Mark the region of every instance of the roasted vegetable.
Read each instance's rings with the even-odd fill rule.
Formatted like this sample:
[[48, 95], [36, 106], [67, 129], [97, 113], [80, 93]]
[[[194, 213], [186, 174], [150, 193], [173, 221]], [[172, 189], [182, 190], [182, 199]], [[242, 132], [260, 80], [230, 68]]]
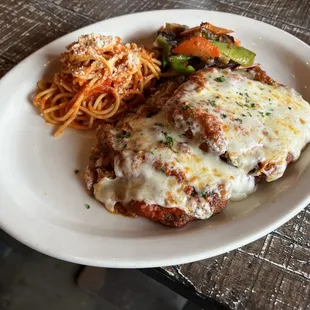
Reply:
[[154, 45], [162, 50], [162, 57], [163, 71], [169, 69], [181, 73], [189, 73], [199, 69], [208, 67], [229, 68], [234, 68], [240, 65], [245, 66], [250, 66], [254, 63], [255, 53], [240, 46], [241, 42], [229, 34], [234, 31], [227, 29], [218, 27], [206, 22], [195, 27], [189, 28], [183, 25], [172, 23], [168, 23], [159, 30], [159, 34], [154, 43]]
[[162, 49], [162, 65], [164, 69], [168, 66], [168, 58], [171, 53], [171, 49], [172, 47], [167, 41], [161, 34], [159, 34], [156, 39], [154, 43], [153, 42], [154, 46], [155, 46], [161, 49]]
[[203, 37], [190, 37], [190, 38], [183, 41], [174, 48], [173, 47], [172, 52], [175, 54], [182, 54], [188, 56], [193, 56], [198, 57], [204, 61], [207, 61], [208, 58], [213, 57], [219, 57], [220, 53], [218, 47], [208, 40]]
[[188, 61], [192, 58], [184, 55], [173, 55], [175, 56], [170, 56], [168, 59], [170, 66], [172, 69], [180, 73], [190, 73], [195, 72], [195, 68], [190, 65], [188, 65]]
[[187, 30], [189, 28], [188, 26], [175, 23], [166, 23], [165, 28], [162, 30], [165, 32], [172, 33], [177, 37], [183, 32]]
[[205, 29], [216, 35], [221, 35], [231, 33], [234, 31], [228, 29], [217, 27], [207, 22], [204, 23], [203, 22], [200, 26], [201, 29]]
[[253, 52], [247, 49], [240, 46], [233, 45], [222, 42], [212, 41], [213, 44], [217, 46], [221, 54], [237, 63], [238, 63], [244, 66], [248, 66], [253, 64], [256, 54]]

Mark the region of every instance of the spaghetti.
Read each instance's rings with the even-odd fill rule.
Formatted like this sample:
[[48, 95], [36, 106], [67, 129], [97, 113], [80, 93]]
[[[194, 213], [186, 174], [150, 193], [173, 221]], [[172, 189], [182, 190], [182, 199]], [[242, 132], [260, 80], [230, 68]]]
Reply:
[[160, 71], [161, 62], [156, 58], [156, 54], [134, 44], [123, 44], [119, 37], [105, 36], [97, 34], [79, 36], [78, 42], [73, 42], [61, 56], [61, 70], [53, 76], [51, 81], [42, 80], [38, 82], [38, 92], [33, 101], [34, 106], [38, 109], [47, 122], [60, 126], [53, 136], [59, 136], [68, 126], [75, 129], [86, 130], [94, 128], [99, 121], [111, 122], [121, 113], [140, 103], [144, 97], [144, 91], [160, 78]]

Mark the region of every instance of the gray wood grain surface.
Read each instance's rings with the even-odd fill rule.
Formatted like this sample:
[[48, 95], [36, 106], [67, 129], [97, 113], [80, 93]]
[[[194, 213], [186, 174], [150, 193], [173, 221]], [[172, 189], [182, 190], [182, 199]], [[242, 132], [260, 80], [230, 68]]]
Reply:
[[[199, 262], [177, 266], [164, 268], [176, 279], [191, 284], [192, 288], [204, 295], [212, 298], [235, 309], [310, 309], [310, 211], [308, 207], [287, 223], [274, 232], [259, 240], [232, 252]], [[204, 1], [196, 0], [159, 0], [155, 1], [143, 0], [76, 0], [72, 1], [66, 0], [0, 0], [0, 77], [31, 53], [50, 42], [63, 35], [88, 24], [115, 16], [140, 11], [179, 8], [206, 9], [233, 13], [250, 17], [273, 25], [291, 33], [305, 42], [310, 44], [310, 0], [238, 0], [208, 0]]]

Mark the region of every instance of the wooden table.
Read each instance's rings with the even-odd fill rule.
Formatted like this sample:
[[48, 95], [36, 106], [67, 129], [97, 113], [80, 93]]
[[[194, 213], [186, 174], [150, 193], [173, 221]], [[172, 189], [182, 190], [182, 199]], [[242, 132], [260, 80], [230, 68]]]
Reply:
[[[221, 304], [233, 309], [310, 309], [310, 211], [309, 206], [289, 222], [260, 240], [236, 250], [220, 256], [194, 263], [146, 271], [169, 286], [173, 286], [180, 289], [182, 294], [189, 296], [194, 293], [199, 303], [213, 300], [217, 306]], [[310, 44], [310, 5], [309, 0], [242, 0], [237, 1], [231, 0], [159, 0], [155, 1], [145, 0], [50, 0], [1, 0], [0, 5], [0, 77], [27, 56], [44, 45], [65, 34], [86, 25], [115, 16], [140, 11], [179, 8], [203, 9], [221, 11], [244, 15], [273, 25], [291, 33], [305, 42]]]

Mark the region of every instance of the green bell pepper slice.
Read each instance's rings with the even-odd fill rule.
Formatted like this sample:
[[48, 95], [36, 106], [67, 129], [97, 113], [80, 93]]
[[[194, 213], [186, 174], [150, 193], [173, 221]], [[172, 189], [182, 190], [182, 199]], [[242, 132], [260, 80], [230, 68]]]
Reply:
[[187, 65], [188, 61], [192, 58], [187, 56], [179, 54], [180, 55], [175, 55], [168, 57], [168, 60], [171, 68], [176, 71], [180, 73], [190, 73], [195, 72], [195, 70], [193, 66]]
[[168, 58], [171, 54], [171, 49], [172, 47], [161, 34], [159, 34], [156, 39], [154, 43], [154, 45], [162, 49], [163, 50], [162, 57], [162, 65], [164, 69], [168, 66], [169, 62], [168, 63]]
[[253, 65], [256, 54], [253, 52], [247, 49], [240, 46], [237, 46], [223, 42], [216, 41], [210, 40], [212, 43], [216, 45], [219, 49], [221, 54], [229, 58], [235, 62], [241, 64], [239, 65], [248, 66]]

